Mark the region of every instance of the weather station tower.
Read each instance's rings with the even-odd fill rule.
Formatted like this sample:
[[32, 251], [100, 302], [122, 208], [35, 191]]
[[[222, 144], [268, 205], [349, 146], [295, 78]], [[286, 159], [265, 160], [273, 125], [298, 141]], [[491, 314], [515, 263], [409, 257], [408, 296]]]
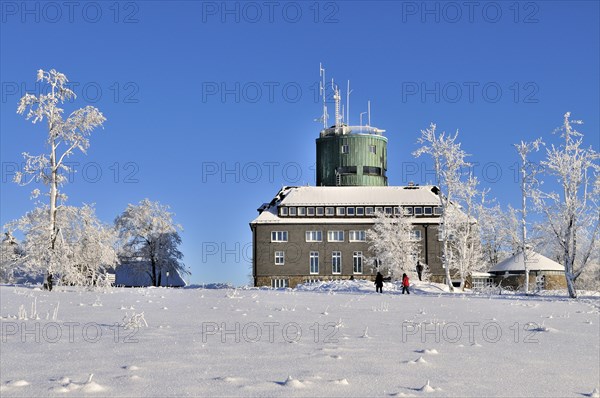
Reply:
[[[371, 108], [369, 100], [367, 111], [360, 114], [360, 125], [350, 125], [349, 99], [351, 91], [349, 80], [347, 85], [346, 98], [346, 107], [340, 110], [341, 94], [339, 88], [332, 79], [331, 84], [335, 106], [335, 124], [328, 128], [328, 116], [326, 100], [326, 91], [325, 69], [320, 65], [320, 93], [323, 103], [323, 114], [319, 120], [323, 122], [323, 127], [316, 141], [316, 186], [387, 186], [387, 138], [383, 136], [384, 130], [371, 126]], [[364, 114], [368, 114], [365, 125], [362, 119]]]

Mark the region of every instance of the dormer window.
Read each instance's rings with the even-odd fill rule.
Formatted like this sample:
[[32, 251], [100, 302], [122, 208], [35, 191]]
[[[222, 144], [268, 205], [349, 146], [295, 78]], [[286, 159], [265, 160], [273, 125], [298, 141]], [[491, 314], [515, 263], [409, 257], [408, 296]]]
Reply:
[[287, 216], [288, 214], [288, 208], [284, 206], [280, 207], [279, 208], [279, 212], [280, 216]]
[[295, 216], [297, 215], [297, 211], [296, 207], [290, 207], [289, 210], [289, 216]]

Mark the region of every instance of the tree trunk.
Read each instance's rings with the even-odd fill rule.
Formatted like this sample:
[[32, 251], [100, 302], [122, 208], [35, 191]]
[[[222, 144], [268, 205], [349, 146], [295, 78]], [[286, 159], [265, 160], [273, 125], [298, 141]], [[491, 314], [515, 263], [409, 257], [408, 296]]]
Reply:
[[156, 262], [153, 256], [151, 258], [151, 279], [152, 285], [156, 287], [157, 285], [156, 266]]

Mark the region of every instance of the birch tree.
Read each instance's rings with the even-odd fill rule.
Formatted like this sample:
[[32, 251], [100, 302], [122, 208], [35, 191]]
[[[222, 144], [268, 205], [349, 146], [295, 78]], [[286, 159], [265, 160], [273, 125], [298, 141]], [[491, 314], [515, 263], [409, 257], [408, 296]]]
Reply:
[[499, 204], [489, 205], [484, 199], [476, 207], [475, 211], [478, 224], [478, 230], [481, 243], [482, 259], [487, 270], [506, 258], [513, 253], [511, 244], [510, 233], [510, 224], [507, 220], [508, 214], [504, 212]]
[[463, 170], [471, 165], [465, 159], [467, 155], [461, 148], [461, 144], [457, 142], [458, 131], [453, 135], [448, 135], [444, 132], [436, 134], [436, 125], [432, 123], [428, 129], [421, 131], [421, 136], [418, 141], [422, 146], [412, 154], [417, 157], [427, 154], [432, 157], [434, 167], [436, 184], [439, 189], [438, 194], [441, 210], [440, 224], [442, 240], [442, 262], [445, 272], [446, 282], [450, 290], [454, 292], [450, 272], [453, 254], [450, 245], [450, 232], [454, 219], [451, 214], [450, 208], [460, 187]]
[[545, 192], [539, 191], [535, 198], [539, 209], [545, 214], [547, 224], [554, 239], [561, 249], [567, 287], [569, 296], [573, 298], [577, 297], [575, 282], [585, 269], [591, 258], [598, 239], [600, 224], [600, 211], [599, 207], [600, 189], [600, 183], [598, 179], [600, 172], [599, 155], [594, 149], [583, 147], [583, 134], [577, 131], [574, 126], [582, 124], [580, 120], [572, 120], [568, 111], [564, 116], [563, 125], [554, 131], [563, 140], [558, 146], [552, 145], [546, 151], [546, 159], [542, 163], [548, 175], [556, 178], [559, 188], [558, 192]]
[[475, 201], [478, 194], [478, 181], [474, 176], [469, 175], [468, 179], [461, 184], [456, 194], [457, 199], [463, 204], [462, 209], [456, 206], [452, 206], [448, 209], [450, 213], [448, 218], [452, 220], [450, 226], [453, 237], [452, 244], [452, 248], [454, 252], [453, 258], [455, 262], [454, 266], [460, 279], [460, 289], [464, 290], [466, 280], [472, 271], [480, 270], [483, 266], [483, 259], [477, 224], [475, 218], [476, 205]]
[[179, 224], [175, 224], [168, 206], [164, 206], [159, 203], [144, 199], [137, 205], [129, 204], [124, 212], [114, 221], [121, 241], [123, 250], [121, 254], [125, 259], [140, 259], [143, 264], [148, 264], [148, 268], [140, 270], [149, 276], [153, 286], [161, 286], [161, 279], [162, 271], [184, 275], [188, 273], [182, 261], [183, 255], [178, 247], [181, 243], [179, 232], [183, 229]]
[[[37, 73], [37, 81], [42, 82], [42, 88], [39, 95], [27, 94], [20, 99], [17, 110], [17, 114], [26, 114], [26, 119], [34, 123], [46, 121], [47, 133], [45, 140], [49, 153], [34, 156], [24, 151], [25, 166], [23, 172], [16, 173], [15, 182], [25, 185], [38, 180], [49, 187], [49, 221], [46, 244], [51, 250], [46, 254], [52, 257], [59, 231], [57, 220], [57, 211], [67, 197], [59, 189], [68, 180], [65, 176], [71, 169], [65, 164], [65, 160], [77, 151], [85, 153], [89, 146], [89, 137], [92, 131], [103, 124], [106, 119], [96, 107], [88, 106], [75, 110], [65, 120], [63, 116], [64, 110], [61, 106], [66, 101], [76, 98], [74, 92], [67, 87], [68, 80], [65, 75], [53, 69], [48, 72], [41, 69]], [[37, 197], [40, 193], [39, 189], [35, 189], [32, 196]], [[50, 265], [47, 266], [48, 273], [52, 272]]]
[[531, 197], [539, 184], [537, 177], [540, 168], [529, 160], [529, 154], [534, 151], [537, 152], [543, 143], [540, 137], [534, 141], [530, 142], [526, 142], [522, 141], [514, 146], [519, 156], [519, 167], [521, 199], [520, 236], [520, 250], [523, 254], [525, 275], [525, 280], [524, 289], [527, 294], [529, 291], [529, 276], [528, 253], [529, 242], [527, 236], [527, 199]]
[[402, 215], [398, 216], [388, 215], [382, 212], [377, 212], [373, 227], [367, 231], [367, 238], [369, 245], [369, 249], [384, 266], [389, 268], [395, 275], [399, 275], [405, 272], [412, 277], [420, 254], [419, 241], [416, 236], [413, 223], [414, 218]]
[[55, 280], [60, 284], [83, 286], [91, 286], [104, 285], [108, 284], [107, 271], [115, 266], [117, 262], [116, 247], [116, 230], [104, 224], [96, 217], [94, 207], [87, 205], [81, 207], [61, 206], [57, 209], [55, 221], [58, 232], [53, 248], [48, 245], [48, 233], [50, 222], [50, 207], [45, 205], [36, 208], [19, 219], [10, 223], [10, 228], [23, 234], [24, 238], [20, 245], [22, 253], [20, 260], [21, 264], [21, 271], [31, 277], [42, 276], [46, 275], [50, 266]]

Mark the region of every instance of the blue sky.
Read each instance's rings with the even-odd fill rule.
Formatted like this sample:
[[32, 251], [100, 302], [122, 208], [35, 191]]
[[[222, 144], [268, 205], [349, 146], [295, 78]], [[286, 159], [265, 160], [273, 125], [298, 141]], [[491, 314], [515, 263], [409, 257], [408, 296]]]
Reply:
[[554, 143], [550, 132], [561, 123], [566, 110], [585, 122], [581, 129], [589, 145], [599, 148], [600, 70], [600, 14], [598, 1], [476, 2], [402, 2], [349, 1], [329, 2], [205, 2], [183, 1], [38, 2], [2, 1], [0, 36], [0, 119], [2, 172], [0, 218], [2, 225], [34, 208], [29, 188], [11, 183], [14, 168], [22, 163], [21, 152], [43, 152], [44, 127], [29, 123], [16, 113], [17, 101], [26, 92], [40, 92], [34, 81], [37, 69], [57, 69], [69, 77], [79, 100], [64, 106], [68, 111], [92, 103], [108, 117], [103, 130], [94, 132], [88, 154], [71, 157], [77, 172], [63, 190], [69, 197], [68, 204], [95, 203], [99, 217], [109, 223], [128, 205], [146, 197], [170, 205], [177, 221], [184, 226], [182, 249], [193, 283], [216, 282], [246, 283], [250, 271], [251, 235], [248, 224], [257, 214], [256, 209], [285, 185], [314, 184], [315, 140], [319, 132], [320, 105], [315, 95], [320, 62], [344, 89], [348, 78], [351, 82], [351, 122], [355, 124], [371, 99], [373, 125], [387, 130], [390, 185], [431, 182], [427, 160], [412, 158], [419, 132], [434, 121], [440, 130], [460, 131], [460, 140], [476, 166], [475, 173], [502, 205], [520, 203], [514, 167], [517, 158], [511, 144], [541, 136]]

